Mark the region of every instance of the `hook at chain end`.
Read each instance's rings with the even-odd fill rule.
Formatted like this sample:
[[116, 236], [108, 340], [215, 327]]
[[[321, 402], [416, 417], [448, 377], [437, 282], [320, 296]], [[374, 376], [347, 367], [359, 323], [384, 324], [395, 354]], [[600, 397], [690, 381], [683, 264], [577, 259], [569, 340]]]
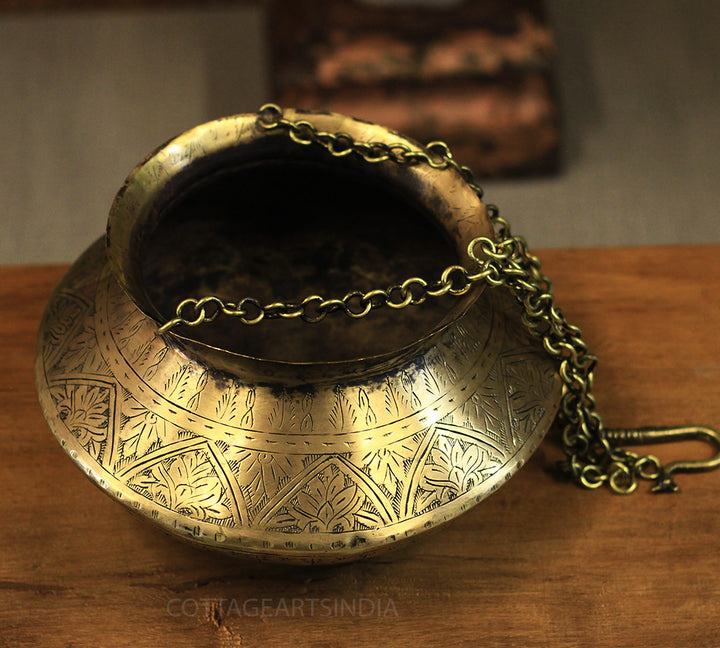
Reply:
[[715, 455], [707, 459], [673, 461], [663, 466], [656, 460], [657, 471], [652, 474], [640, 474], [647, 479], [653, 479], [657, 482], [651, 491], [658, 493], [678, 492], [679, 488], [672, 476], [677, 472], [703, 472], [712, 470], [720, 467], [720, 433], [713, 429], [702, 426], [687, 426], [689, 427], [669, 428], [611, 429], [605, 431], [608, 441], [620, 445], [639, 445], [694, 440], [703, 441], [713, 446], [716, 450]]

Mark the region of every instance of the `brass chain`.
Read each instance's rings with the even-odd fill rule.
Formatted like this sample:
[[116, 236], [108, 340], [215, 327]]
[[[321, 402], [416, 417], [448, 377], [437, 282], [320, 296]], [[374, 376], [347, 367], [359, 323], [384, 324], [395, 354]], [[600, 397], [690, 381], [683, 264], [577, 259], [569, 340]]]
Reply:
[[[505, 286], [523, 306], [522, 321], [530, 333], [541, 340], [546, 351], [558, 361], [563, 393], [557, 418], [562, 430], [562, 443], [566, 458], [563, 468], [581, 486], [592, 490], [606, 484], [615, 493], [628, 494], [636, 490], [639, 479], [657, 481], [656, 492], [677, 490], [668, 470], [654, 454], [641, 456], [615, 444], [623, 441], [644, 442], [643, 431], [617, 431], [605, 429], [592, 393], [593, 373], [598, 358], [590, 353], [578, 327], [570, 324], [555, 303], [551, 282], [540, 270], [540, 260], [529, 252], [524, 238], [512, 235], [509, 224], [501, 217], [496, 206], [487, 204], [487, 211], [496, 233], [496, 240], [479, 236], [468, 244], [467, 253], [480, 270], [474, 274], [459, 264], [447, 267], [436, 281], [430, 283], [416, 276], [388, 288], [350, 292], [340, 299], [326, 299], [318, 295], [310, 295], [298, 303], [279, 302], [263, 305], [251, 297], [230, 303], [215, 296], [185, 299], [177, 306], [176, 317], [158, 328], [161, 335], [179, 325], [194, 326], [213, 321], [221, 314], [238, 318], [243, 324], [254, 325], [265, 319], [300, 319], [309, 323], [319, 322], [332, 312], [341, 312], [352, 318], [363, 318], [372, 310], [384, 306], [399, 309], [423, 303], [428, 297], [465, 294], [475, 282], [483, 281], [493, 287]], [[357, 142], [349, 134], [322, 132], [307, 120], [287, 120], [278, 106], [268, 103], [258, 112], [258, 126], [266, 130], [284, 130], [292, 140], [301, 145], [322, 145], [334, 156], [358, 155], [369, 163], [393, 162], [400, 165], [425, 164], [435, 169], [456, 171], [481, 199], [483, 194], [470, 169], [457, 163], [445, 142], [432, 142], [422, 149], [415, 149], [403, 143]], [[696, 438], [698, 431], [720, 445], [718, 434], [706, 427], [646, 432], [655, 441], [662, 441], [675, 434]], [[715, 466], [700, 467], [700, 463], [676, 462], [684, 470], [704, 470]]]

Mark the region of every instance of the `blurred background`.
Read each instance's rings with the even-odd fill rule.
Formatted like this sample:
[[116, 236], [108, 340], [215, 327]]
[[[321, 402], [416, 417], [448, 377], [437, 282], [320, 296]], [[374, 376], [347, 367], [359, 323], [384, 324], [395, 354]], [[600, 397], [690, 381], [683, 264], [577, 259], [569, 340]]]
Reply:
[[373, 0], [348, 10], [347, 0], [275, 2], [173, 3], [169, 1], [0, 0], [0, 264], [69, 262], [103, 232], [110, 203], [129, 171], [156, 146], [196, 124], [229, 114], [252, 111], [266, 101], [286, 100], [304, 107], [332, 107], [400, 129], [422, 139], [451, 139], [460, 159], [482, 172], [486, 195], [535, 248], [719, 242], [720, 142], [720, 1], [637, 0], [443, 1]]

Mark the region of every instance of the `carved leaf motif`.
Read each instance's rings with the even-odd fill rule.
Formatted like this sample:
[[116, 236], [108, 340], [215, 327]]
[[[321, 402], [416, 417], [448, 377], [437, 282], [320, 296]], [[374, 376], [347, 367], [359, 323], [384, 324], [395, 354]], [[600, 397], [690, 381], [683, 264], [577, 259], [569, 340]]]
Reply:
[[434, 489], [428, 491], [419, 490], [416, 496], [414, 509], [418, 513], [424, 511], [434, 503], [439, 503], [438, 496], [436, 490]]
[[301, 406], [303, 414], [307, 414], [311, 412], [313, 401], [313, 395], [310, 393], [306, 393], [303, 397], [301, 402]]
[[513, 441], [516, 445], [531, 432], [535, 429], [545, 413], [547, 400], [553, 383], [553, 369], [549, 367], [539, 367], [533, 364], [525, 362], [516, 362], [505, 366], [506, 379], [509, 386], [508, 391], [508, 399], [512, 414], [513, 424]]
[[162, 461], [131, 480], [129, 484], [133, 487], [147, 492], [151, 499], [174, 511], [202, 521], [208, 520], [217, 521], [231, 517], [231, 512], [224, 498], [223, 487], [210, 461], [202, 451], [196, 450], [187, 454], [178, 456]]
[[266, 499], [276, 494], [284, 483], [299, 471], [301, 466], [296, 465], [297, 460], [293, 456], [281, 454], [258, 452], [230, 445], [227, 455], [231, 461], [237, 461], [245, 491], [251, 507], [257, 506]]
[[200, 401], [200, 396], [202, 392], [207, 384], [208, 376], [207, 370], [201, 373], [197, 379], [195, 389], [193, 395], [188, 402], [188, 407], [196, 411]]
[[168, 351], [168, 347], [164, 346], [155, 353], [153, 360], [153, 362], [145, 371], [143, 377], [144, 380], [147, 381], [151, 380], [155, 375], [160, 364], [165, 357]]
[[356, 423], [357, 417], [355, 409], [347, 398], [343, 390], [339, 389], [335, 389], [335, 398], [333, 406], [330, 412], [329, 419], [331, 425], [338, 431], [343, 431], [351, 427]]
[[48, 315], [48, 325], [44, 337], [44, 347], [46, 361], [52, 354], [54, 350], [64, 338], [69, 330], [75, 325], [77, 318], [81, 316], [83, 307], [77, 300], [66, 295], [60, 295], [57, 300], [51, 303], [51, 309]]
[[296, 419], [295, 409], [292, 401], [284, 391], [276, 401], [268, 417], [268, 420], [272, 428], [277, 431], [290, 431], [295, 425], [295, 417]]
[[424, 378], [425, 389], [430, 396], [437, 396], [441, 390], [440, 384], [428, 366], [427, 362], [423, 358], [422, 365], [422, 371]]
[[215, 411], [218, 418], [225, 421], [232, 421], [235, 419], [237, 410], [238, 390], [237, 385], [233, 384], [232, 388], [227, 389], [223, 391], [216, 405]]
[[297, 526], [297, 518], [286, 509], [288, 508], [283, 508], [273, 516], [269, 526], [274, 529], [285, 531], [291, 531], [291, 528]]
[[136, 402], [126, 410], [124, 417], [125, 422], [122, 428], [121, 435], [123, 442], [121, 450], [124, 457], [135, 456], [139, 457], [154, 449], [159, 447], [166, 442], [168, 433], [168, 426], [167, 422], [145, 407]]
[[62, 357], [63, 371], [68, 374], [75, 373], [104, 373], [100, 371], [104, 364], [100, 354], [96, 352], [94, 321], [94, 316], [91, 312], [86, 314], [82, 327], [78, 335], [73, 338], [65, 350]]
[[314, 424], [311, 412], [313, 403], [313, 397], [311, 393], [306, 393], [301, 402], [302, 418], [300, 425], [300, 432], [304, 434], [310, 434], [313, 430]]
[[355, 513], [355, 519], [362, 525], [371, 529], [375, 529], [381, 526], [383, 522], [381, 516], [377, 513], [365, 510], [361, 510]]
[[481, 393], [474, 393], [462, 406], [462, 415], [466, 417], [466, 426], [471, 429], [487, 431], [495, 438], [502, 440], [504, 446], [509, 447], [509, 442], [506, 438], [506, 427], [505, 416], [497, 393], [493, 389], [483, 388]]
[[384, 486], [391, 495], [395, 494], [398, 485], [404, 481], [405, 477], [404, 461], [412, 459], [415, 453], [415, 449], [404, 443], [397, 443], [390, 447], [386, 447], [367, 453], [361, 461], [375, 482]]
[[437, 499], [441, 504], [445, 503], [470, 490], [479, 484], [500, 467], [500, 462], [495, 457], [490, 457], [486, 451], [477, 445], [472, 443], [463, 444], [458, 440], [440, 436], [432, 449], [419, 486], [433, 496], [423, 496], [425, 502]]
[[361, 411], [365, 413], [365, 424], [369, 429], [377, 424], [377, 418], [371, 406], [369, 398], [364, 388], [360, 388], [358, 394], [358, 406]]
[[462, 324], [456, 324], [453, 334], [452, 345], [466, 358], [476, 354], [480, 347], [480, 344], [476, 337], [472, 336]]
[[186, 391], [189, 380], [189, 365], [184, 365], [167, 379], [164, 385], [165, 394], [167, 398], [182, 398]]
[[131, 321], [127, 329], [123, 330], [119, 337], [118, 343], [118, 347], [123, 350], [128, 346], [142, 326], [143, 320], [141, 316], [137, 316], [135, 321]]
[[109, 388], [90, 384], [67, 384], [51, 389], [51, 394], [56, 405], [59, 417], [83, 447], [88, 449], [91, 455], [97, 458], [107, 437], [109, 422]]
[[385, 394], [385, 401], [386, 411], [394, 418], [398, 418], [400, 415], [399, 399], [400, 395], [388, 376], [385, 380], [384, 392]]
[[401, 373], [401, 382], [403, 389], [404, 395], [403, 399], [406, 404], [407, 408], [413, 411], [417, 410], [422, 407], [422, 403], [415, 390], [415, 385], [414, 381], [406, 370]]
[[448, 361], [446, 356], [442, 351], [438, 350], [438, 352], [433, 360], [434, 367], [443, 373], [445, 378], [450, 384], [454, 384], [457, 380], [457, 374], [455, 370]]
[[140, 366], [144, 365], [147, 361], [153, 341], [152, 339], [148, 339], [145, 344], [139, 346], [132, 351], [131, 356], [131, 363], [136, 366]]
[[304, 434], [311, 434], [314, 428], [314, 424], [312, 416], [310, 413], [304, 415], [300, 425], [300, 432]]
[[246, 410], [242, 417], [240, 422], [241, 426], [248, 428], [252, 428], [254, 424], [254, 416], [253, 409], [255, 401], [255, 388], [250, 388], [246, 396], [245, 403]]
[[295, 515], [296, 523], [301, 530], [308, 530], [312, 532], [342, 532], [352, 530], [355, 525], [355, 516], [360, 510], [365, 498], [363, 493], [354, 482], [346, 483], [344, 474], [338, 470], [327, 469], [315, 476], [304, 490], [300, 491], [292, 506], [292, 511]]

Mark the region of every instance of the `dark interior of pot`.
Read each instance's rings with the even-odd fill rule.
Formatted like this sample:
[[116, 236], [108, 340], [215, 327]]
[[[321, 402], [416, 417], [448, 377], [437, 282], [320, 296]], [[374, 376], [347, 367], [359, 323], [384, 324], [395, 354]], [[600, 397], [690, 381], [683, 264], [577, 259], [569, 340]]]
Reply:
[[[200, 298], [211, 294], [235, 303], [248, 296], [264, 304], [275, 302], [298, 302], [310, 295], [341, 299], [347, 292], [387, 288], [415, 275], [429, 281], [437, 280], [445, 266], [459, 262], [454, 246], [422, 205], [383, 179], [312, 161], [267, 161], [239, 165], [199, 180], [168, 206], [145, 241], [141, 264], [144, 290], [163, 320], [173, 319], [177, 304], [187, 297]], [[456, 297], [446, 296], [400, 310], [382, 306], [362, 319], [353, 319], [341, 312], [331, 313], [320, 323], [310, 324], [298, 319], [272, 319], [250, 326], [222, 314], [211, 323], [175, 329], [178, 334], [225, 350], [261, 358], [291, 362], [327, 362], [372, 356], [399, 349], [432, 332], [458, 302]]]

